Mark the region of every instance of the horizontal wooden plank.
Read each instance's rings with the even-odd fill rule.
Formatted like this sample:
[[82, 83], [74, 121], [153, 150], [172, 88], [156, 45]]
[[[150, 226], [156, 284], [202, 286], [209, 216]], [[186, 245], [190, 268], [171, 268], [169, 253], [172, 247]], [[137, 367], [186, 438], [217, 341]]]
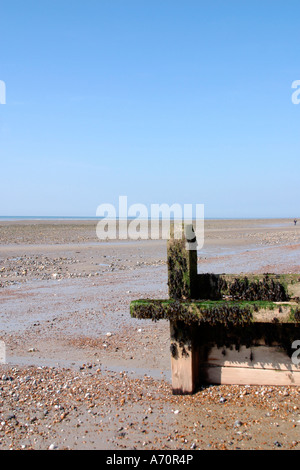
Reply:
[[200, 368], [201, 379], [201, 383], [211, 384], [244, 385], [259, 385], [282, 386], [300, 386], [300, 372], [279, 370], [261, 369], [237, 367], [229, 367], [209, 366], [211, 367]]
[[188, 323], [203, 324], [203, 323], [220, 324], [236, 324], [243, 325], [255, 322], [268, 323], [274, 323], [274, 321], [279, 323], [300, 324], [300, 318], [294, 316], [294, 311], [299, 308], [300, 303], [296, 302], [280, 302], [280, 303], [268, 301], [227, 301], [223, 300], [215, 301], [189, 301], [169, 299], [170, 300], [162, 300], [142, 299], [133, 301], [130, 305], [131, 316], [135, 318], [144, 319], [152, 319], [155, 321], [162, 319], [176, 320]]
[[[220, 283], [221, 294], [224, 295], [231, 293], [236, 294], [240, 299], [245, 287], [244, 295], [245, 295], [244, 299], [253, 300], [253, 295], [255, 295], [255, 287], [259, 285], [263, 288], [260, 290], [260, 294], [264, 293], [271, 300], [289, 300], [284, 297], [284, 291], [291, 301], [300, 297], [300, 274], [275, 274], [271, 273], [263, 274], [252, 274], [243, 275], [227, 274], [222, 274], [218, 275]], [[263, 300], [267, 300], [263, 298], [259, 297]]]
[[170, 298], [183, 299], [207, 299], [214, 300], [223, 299], [230, 295], [230, 299], [239, 300], [255, 300], [286, 301], [300, 298], [300, 273], [286, 274], [264, 273], [266, 274], [248, 274], [204, 273], [198, 274], [198, 262], [201, 266], [201, 256], [197, 257], [197, 244], [196, 235], [193, 229], [193, 225], [185, 226], [185, 236], [183, 236], [181, 223], [180, 226], [180, 239], [174, 236], [174, 226], [170, 232], [170, 239], [167, 244], [168, 276], [169, 294]]
[[213, 347], [208, 354], [205, 362], [205, 366], [233, 367], [244, 368], [264, 369], [290, 371], [296, 371], [300, 372], [300, 365], [293, 364], [292, 360], [282, 348], [271, 346], [256, 346], [248, 348], [242, 346], [239, 350], [227, 348], [221, 348]]

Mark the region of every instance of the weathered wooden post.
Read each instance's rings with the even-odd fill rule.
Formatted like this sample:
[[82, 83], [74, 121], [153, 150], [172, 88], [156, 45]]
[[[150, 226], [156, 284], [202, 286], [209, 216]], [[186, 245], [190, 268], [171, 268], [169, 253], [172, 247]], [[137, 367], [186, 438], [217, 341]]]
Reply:
[[[184, 300], [196, 298], [197, 294], [197, 244], [195, 234], [191, 225], [185, 227], [180, 239], [175, 239], [174, 234], [167, 243], [168, 277], [169, 297], [175, 299]], [[182, 322], [175, 320], [170, 320], [171, 356], [172, 384], [174, 394], [192, 393], [194, 391], [198, 381], [198, 371], [197, 354], [195, 350], [195, 345], [192, 339], [192, 327]]]
[[197, 244], [195, 234], [191, 225], [184, 227], [181, 238], [175, 238], [173, 231], [171, 229], [171, 237], [167, 243], [168, 276], [169, 297], [176, 299], [191, 299], [196, 295], [197, 285]]
[[199, 366], [197, 346], [193, 337], [193, 327], [182, 322], [174, 320], [170, 320], [170, 329], [171, 347], [170, 345], [171, 357], [172, 384], [173, 394], [192, 394], [199, 384]]

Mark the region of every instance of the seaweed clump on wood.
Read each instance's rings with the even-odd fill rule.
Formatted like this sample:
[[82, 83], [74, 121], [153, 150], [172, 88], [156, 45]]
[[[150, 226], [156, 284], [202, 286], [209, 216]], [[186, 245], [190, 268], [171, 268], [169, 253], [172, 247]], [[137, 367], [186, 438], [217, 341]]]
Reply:
[[300, 323], [300, 309], [299, 307], [293, 308], [292, 306], [290, 316], [290, 321], [297, 323]]
[[244, 300], [255, 301], [259, 300], [264, 301], [272, 301], [276, 302], [283, 301], [287, 301], [291, 299], [288, 294], [286, 285], [284, 283], [275, 280], [267, 275], [266, 274], [262, 280], [258, 280], [250, 281], [247, 277], [241, 278], [236, 278], [232, 283], [227, 285], [228, 293], [232, 299], [237, 300]]
[[187, 282], [185, 282], [187, 270], [187, 262], [186, 258], [183, 254], [183, 251], [179, 245], [181, 244], [178, 240], [177, 243], [170, 244], [168, 255], [168, 268], [169, 266], [168, 275], [168, 282], [170, 297], [175, 298], [180, 298], [188, 295]]
[[176, 299], [189, 298], [191, 294], [191, 284], [190, 267], [189, 258], [190, 254], [188, 250], [185, 249], [185, 239], [179, 239], [177, 240], [171, 239], [168, 244], [168, 281], [169, 293], [170, 297]]
[[150, 300], [148, 301], [139, 300], [131, 303], [131, 316], [135, 318], [144, 319], [152, 319], [154, 322], [162, 319], [173, 321], [181, 321], [188, 325], [208, 323], [211, 325], [221, 324], [226, 326], [233, 325], [243, 325], [250, 324], [253, 320], [253, 309], [249, 304], [241, 305], [237, 303], [227, 302], [187, 302], [175, 300], [171, 301]]

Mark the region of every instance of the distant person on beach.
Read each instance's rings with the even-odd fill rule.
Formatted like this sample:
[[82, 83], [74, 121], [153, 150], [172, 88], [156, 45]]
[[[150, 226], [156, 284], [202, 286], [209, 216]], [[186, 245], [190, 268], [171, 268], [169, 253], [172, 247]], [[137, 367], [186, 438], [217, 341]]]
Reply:
[[297, 224], [297, 220], [295, 218], [294, 223], [295, 226]]

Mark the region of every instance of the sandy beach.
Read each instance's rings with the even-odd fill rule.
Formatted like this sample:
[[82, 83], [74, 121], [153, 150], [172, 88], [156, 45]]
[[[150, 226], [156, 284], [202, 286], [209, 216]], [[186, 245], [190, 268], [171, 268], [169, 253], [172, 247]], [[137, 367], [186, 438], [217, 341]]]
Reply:
[[[69, 220], [51, 221], [44, 220], [24, 221], [0, 221], [0, 339], [6, 344], [6, 364], [0, 364], [0, 449], [191, 449], [300, 449], [300, 391], [295, 387], [209, 386], [191, 396], [173, 396], [171, 388], [169, 322], [131, 319], [129, 308], [131, 300], [143, 298], [168, 298], [166, 240], [98, 241], [96, 234], [96, 221]], [[198, 253], [198, 272], [233, 273], [300, 273], [300, 227], [290, 219], [206, 220], [205, 225], [205, 245]]]

